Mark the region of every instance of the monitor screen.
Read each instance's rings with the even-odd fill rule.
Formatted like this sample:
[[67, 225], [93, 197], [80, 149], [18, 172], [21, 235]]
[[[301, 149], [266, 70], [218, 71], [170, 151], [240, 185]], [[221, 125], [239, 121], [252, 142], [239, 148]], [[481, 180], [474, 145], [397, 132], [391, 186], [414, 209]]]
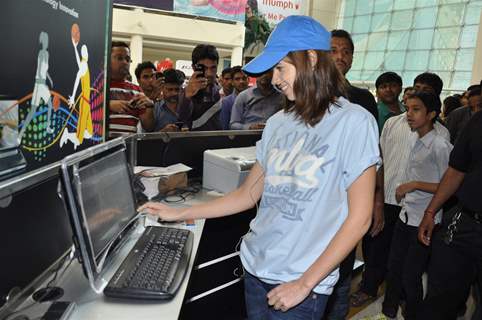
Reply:
[[89, 236], [89, 244], [96, 259], [98, 259], [101, 254], [111, 243], [125, 228], [136, 214], [136, 208], [131, 185], [130, 174], [130, 170], [127, 164], [126, 157], [124, 150], [118, 150], [118, 151], [96, 160], [84, 166], [79, 167], [76, 179], [77, 188], [80, 192], [79, 199]]

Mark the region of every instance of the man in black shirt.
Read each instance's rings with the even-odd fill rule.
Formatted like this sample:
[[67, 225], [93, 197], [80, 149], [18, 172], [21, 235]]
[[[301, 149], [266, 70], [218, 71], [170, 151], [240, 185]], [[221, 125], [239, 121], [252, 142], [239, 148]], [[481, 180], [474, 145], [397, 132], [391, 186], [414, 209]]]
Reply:
[[[352, 62], [353, 61], [354, 45], [350, 35], [347, 31], [339, 29], [335, 30], [332, 30], [331, 48], [331, 54], [339, 71], [346, 77], [346, 75], [351, 68]], [[378, 120], [378, 113], [376, 101], [373, 96], [368, 90], [356, 87], [350, 84], [348, 91], [348, 98], [351, 102], [359, 105], [366, 109]]]
[[[341, 264], [339, 271], [340, 275], [337, 283], [327, 305], [324, 319], [329, 320], [333, 320], [346, 319], [349, 308], [349, 293], [351, 282], [351, 275], [355, 260], [355, 250], [353, 250]], [[339, 71], [345, 76], [350, 69], [353, 61], [354, 45], [350, 34], [344, 30], [336, 29], [331, 32], [332, 37], [331, 42], [331, 55]], [[376, 102], [373, 96], [368, 90], [356, 87], [349, 84], [348, 94], [348, 98], [351, 102], [361, 106], [371, 113], [378, 122], [378, 111]], [[378, 211], [378, 215], [374, 219], [370, 233], [373, 233], [374, 230], [381, 230], [383, 223], [382, 217], [383, 212]]]
[[[432, 254], [428, 270], [428, 290], [427, 297], [420, 311], [417, 315], [417, 319], [455, 319], [460, 305], [465, 302], [467, 291], [475, 278], [482, 279], [482, 197], [480, 192], [482, 183], [482, 122], [482, 113], [479, 112], [473, 116], [461, 133], [450, 156], [449, 167], [445, 173], [435, 195], [427, 208], [423, 219], [419, 227], [419, 240], [427, 246], [431, 243], [432, 232], [434, 228], [434, 215], [454, 193], [458, 200], [460, 209], [446, 213], [448, 226], [443, 226], [439, 231], [434, 233], [432, 244]], [[473, 317], [480, 320], [481, 314]]]

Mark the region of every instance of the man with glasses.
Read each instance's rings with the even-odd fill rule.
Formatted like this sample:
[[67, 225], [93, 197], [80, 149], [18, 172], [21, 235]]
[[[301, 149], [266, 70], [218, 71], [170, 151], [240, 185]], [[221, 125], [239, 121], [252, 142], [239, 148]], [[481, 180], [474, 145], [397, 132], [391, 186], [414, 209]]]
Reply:
[[216, 82], [216, 76], [219, 56], [216, 48], [211, 45], [199, 44], [194, 49], [192, 53], [192, 67], [194, 71], [185, 89], [181, 94], [179, 105], [179, 116], [180, 120], [193, 130], [200, 131], [205, 131], [220, 130], [221, 128], [219, 117], [221, 106], [215, 103], [220, 100], [220, 87]]
[[111, 74], [109, 112], [109, 137], [115, 137], [121, 135], [126, 135], [138, 132], [139, 123], [143, 130], [150, 131], [154, 128], [153, 101], [144, 94], [139, 86], [135, 85], [127, 80], [129, 73], [129, 67], [131, 62], [129, 46], [126, 43], [118, 41], [112, 41], [111, 60], [111, 66], [110, 70]]

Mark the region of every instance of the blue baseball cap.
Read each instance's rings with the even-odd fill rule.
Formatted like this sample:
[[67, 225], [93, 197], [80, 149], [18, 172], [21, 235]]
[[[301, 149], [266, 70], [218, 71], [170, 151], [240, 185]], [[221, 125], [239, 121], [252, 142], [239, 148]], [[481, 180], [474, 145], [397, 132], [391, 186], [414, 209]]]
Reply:
[[270, 69], [285, 57], [289, 52], [293, 51], [310, 50], [310, 49], [327, 51], [331, 50], [331, 33], [326, 30], [319, 22], [308, 16], [293, 15], [287, 17], [278, 24], [272, 32], [268, 39], [263, 52], [242, 68], [246, 73], [257, 74], [262, 73]]

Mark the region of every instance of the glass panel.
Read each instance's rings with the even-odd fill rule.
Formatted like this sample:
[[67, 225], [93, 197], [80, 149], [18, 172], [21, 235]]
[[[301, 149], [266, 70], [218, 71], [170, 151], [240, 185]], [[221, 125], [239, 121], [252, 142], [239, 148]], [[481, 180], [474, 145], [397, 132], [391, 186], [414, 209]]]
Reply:
[[413, 26], [415, 29], [426, 28], [431, 28], [435, 27], [437, 7], [433, 7], [431, 8], [416, 9], [415, 13]]
[[368, 70], [372, 70], [379, 69], [382, 64], [383, 64], [384, 58], [384, 52], [374, 51], [370, 52], [367, 52], [365, 59], [364, 65], [364, 69]]
[[379, 33], [372, 33], [369, 35], [368, 46], [368, 50], [372, 51], [373, 50], [377, 51], [381, 50], [385, 50], [387, 41], [387, 33], [385, 32], [381, 32]]
[[372, 16], [371, 25], [371, 31], [374, 32], [381, 31], [387, 31], [390, 24], [390, 20], [391, 14], [389, 13], [381, 13], [379, 14], [375, 14]]
[[406, 52], [404, 51], [389, 51], [385, 56], [385, 69], [389, 71], [402, 71], [404, 68], [405, 58]]
[[353, 33], [368, 33], [369, 31], [371, 15], [365, 15], [361, 16], [355, 16], [355, 18], [353, 26]]
[[437, 0], [417, 0], [416, 6], [418, 7], [422, 7], [433, 6], [437, 5]]
[[435, 30], [433, 47], [434, 49], [459, 48], [459, 39], [460, 27], [453, 27], [451, 28], [440, 28]]
[[368, 39], [368, 35], [366, 34], [361, 34], [359, 35], [354, 35], [353, 34], [352, 39], [354, 43], [355, 51], [365, 51], [367, 46]]
[[357, 2], [356, 10], [355, 14], [358, 15], [371, 14], [373, 10], [373, 0], [362, 0]]
[[415, 7], [415, 0], [395, 0], [394, 3], [394, 9], [396, 10], [411, 9]]
[[472, 71], [474, 60], [474, 49], [462, 49], [458, 50], [456, 59], [455, 64], [455, 68], [454, 66], [455, 71]]
[[427, 70], [429, 55], [430, 51], [426, 50], [428, 51], [411, 51], [407, 52], [407, 54], [405, 64], [405, 68], [406, 70], [415, 71], [423, 71]]
[[[443, 5], [450, 4], [465, 2], [471, 1], [469, 0], [439, 0], [439, 4], [443, 6]], [[480, 0], [476, 0], [474, 1], [478, 1]]]
[[392, 10], [393, 6], [393, 0], [376, 0], [373, 10], [373, 11], [377, 13], [382, 12], [388, 12]]
[[452, 5], [443, 5], [439, 7], [438, 13], [438, 17], [437, 26], [455, 26], [460, 25], [463, 17], [464, 10], [465, 4], [454, 4]]
[[391, 24], [391, 30], [406, 30], [410, 28], [412, 23], [413, 11], [407, 10], [409, 11], [401, 11], [393, 12]]
[[350, 32], [352, 31], [353, 18], [344, 18], [343, 21], [342, 28], [347, 31]]
[[414, 85], [413, 84], [413, 82], [417, 75], [418, 75], [422, 72], [405, 71], [402, 75], [403, 83], [405, 87]]
[[345, 3], [344, 12], [344, 16], [353, 16], [355, 12], [356, 2], [356, 0], [345, 0], [344, 3]]
[[411, 32], [410, 39], [410, 44], [409, 48], [412, 49], [430, 49], [432, 45], [433, 30], [429, 29], [430, 30], [415, 30]]
[[470, 85], [472, 73], [470, 72], [455, 72], [453, 76], [452, 82], [450, 88], [453, 89], [464, 90]]
[[456, 52], [455, 50], [432, 50], [431, 54], [430, 55], [430, 60], [429, 67], [431, 70], [440, 71], [445, 70], [450, 71], [448, 70], [453, 70], [455, 60]]
[[404, 50], [408, 48], [409, 32], [410, 31], [397, 31], [395, 32], [390, 32], [388, 36], [388, 39], [387, 50]]
[[450, 88], [452, 75], [453, 72], [440, 72], [429, 70], [429, 72], [433, 72], [435, 73], [442, 79], [443, 83], [443, 87], [444, 89], [448, 89]]
[[380, 73], [380, 71], [376, 70], [366, 70], [362, 72], [362, 74], [361, 79], [364, 81], [371, 82], [375, 82], [377, 78]]
[[362, 52], [356, 52], [354, 55], [351, 69], [354, 70], [361, 70], [363, 67], [364, 62], [364, 58], [366, 53], [365, 51], [360, 51]]
[[473, 26], [467, 26], [462, 29], [462, 31], [460, 39], [460, 47], [465, 48], [472, 48], [476, 46], [478, 28], [477, 24]]
[[480, 15], [482, 8], [482, 1], [477, 1], [467, 5], [465, 17], [465, 24], [476, 24], [478, 25], [480, 21]]
[[350, 82], [354, 82], [361, 81], [361, 71], [354, 71], [350, 70], [347, 74], [347, 78]]

